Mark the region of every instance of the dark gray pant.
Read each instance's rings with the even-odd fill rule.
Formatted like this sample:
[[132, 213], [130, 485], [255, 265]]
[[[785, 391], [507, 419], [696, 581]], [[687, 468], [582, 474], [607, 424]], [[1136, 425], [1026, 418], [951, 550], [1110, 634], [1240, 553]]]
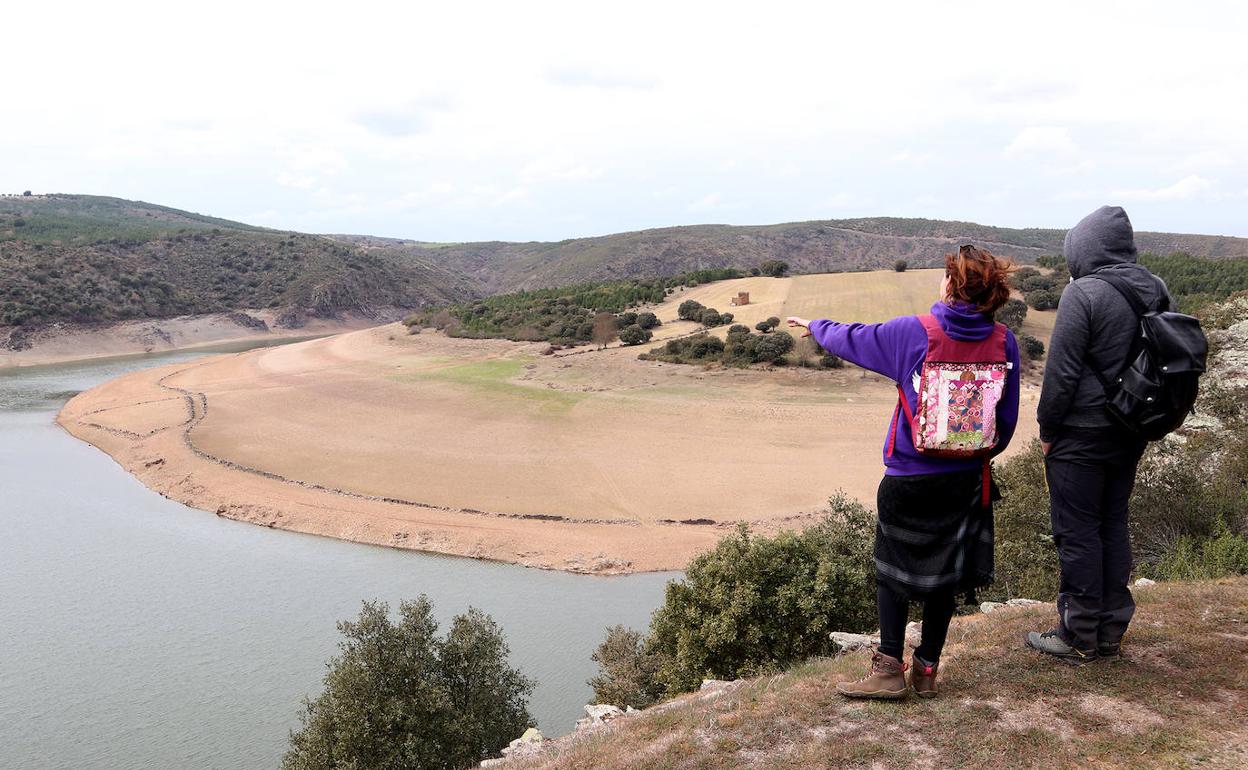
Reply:
[[1128, 526], [1128, 503], [1145, 443], [1117, 429], [1090, 429], [1066, 428], [1053, 443], [1046, 458], [1046, 474], [1049, 491], [1053, 532], [1061, 567], [1061, 578], [1058, 598], [1059, 634], [1065, 642], [1083, 650], [1120, 643], [1136, 607], [1128, 587], [1132, 563]]

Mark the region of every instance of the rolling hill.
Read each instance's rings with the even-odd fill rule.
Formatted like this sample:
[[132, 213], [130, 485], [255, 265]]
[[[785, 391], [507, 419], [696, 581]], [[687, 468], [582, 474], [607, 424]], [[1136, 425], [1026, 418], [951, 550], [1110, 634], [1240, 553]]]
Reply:
[[[1052, 229], [1010, 229], [953, 221], [892, 218], [866, 218], [752, 226], [700, 225], [657, 229], [554, 242], [433, 244], [358, 236], [331, 236], [370, 249], [398, 249], [417, 258], [430, 260], [468, 276], [487, 294], [592, 281], [663, 276], [712, 267], [750, 267], [769, 259], [784, 259], [795, 273], [836, 272], [887, 268], [898, 258], [907, 259], [913, 267], [936, 266], [943, 255], [962, 242], [974, 242], [1002, 255], [1029, 262], [1039, 255], [1060, 253], [1065, 231]], [[1248, 239], [1218, 236], [1139, 232], [1136, 239], [1140, 250], [1166, 254], [1178, 251], [1213, 257], [1248, 256]]]
[[[666, 228], [552, 242], [490, 242], [441, 244], [357, 235], [316, 235], [273, 230], [142, 202], [95, 196], [57, 194], [0, 197], [0, 326], [44, 326], [56, 322], [95, 323], [275, 307], [327, 318], [346, 311], [367, 313], [382, 307], [418, 308], [522, 289], [626, 278], [649, 278], [711, 267], [751, 267], [769, 259], [784, 259], [795, 273], [837, 272], [878, 269], [904, 257], [915, 267], [932, 266], [958, 241], [972, 241], [1023, 261], [1061, 250], [1063, 230], [994, 228], [966, 222], [888, 218], [850, 219], [756, 226], [702, 225]], [[1212, 257], [1248, 256], [1248, 238], [1139, 232], [1140, 249], [1165, 253], [1181, 251]]]
[[344, 310], [367, 310], [383, 306], [414, 307], [463, 299], [477, 292], [461, 275], [415, 256], [378, 249], [363, 249], [319, 236], [266, 229], [140, 202], [95, 196], [49, 195], [0, 198], [0, 326], [57, 322], [93, 323], [261, 308], [289, 308], [326, 318]]

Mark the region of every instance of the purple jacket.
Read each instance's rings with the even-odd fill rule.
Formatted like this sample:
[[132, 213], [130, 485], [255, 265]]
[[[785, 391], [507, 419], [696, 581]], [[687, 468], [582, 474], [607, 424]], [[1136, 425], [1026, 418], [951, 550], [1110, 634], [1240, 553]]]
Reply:
[[[928, 349], [927, 334], [916, 316], [903, 316], [880, 324], [840, 323], [824, 319], [812, 321], [809, 328], [814, 338], [825, 350], [857, 365], [885, 376], [901, 385], [913, 413], [917, 406], [915, 383]], [[889, 435], [885, 436], [884, 462], [887, 474], [900, 476], [961, 471], [980, 468], [983, 461], [977, 458], [956, 459], [921, 456], [915, 449], [909, 425], [903, 415], [899, 420], [897, 439], [891, 456], [886, 455]], [[955, 340], [977, 340], [986, 338], [993, 331], [993, 320], [967, 303], [956, 302], [951, 305], [939, 301], [930, 309], [947, 334]], [[1018, 416], [1020, 364], [1018, 345], [1015, 336], [1006, 330], [1006, 354], [1011, 366], [997, 413], [998, 443], [995, 451], [999, 453], [1007, 447], [1016, 428]], [[890, 418], [888, 426], [890, 433], [894, 425]]]

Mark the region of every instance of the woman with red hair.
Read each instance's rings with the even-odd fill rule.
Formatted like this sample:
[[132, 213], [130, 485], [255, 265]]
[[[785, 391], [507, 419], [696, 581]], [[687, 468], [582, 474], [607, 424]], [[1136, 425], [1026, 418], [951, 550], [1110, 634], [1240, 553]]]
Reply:
[[[997, 495], [990, 477], [989, 458], [1007, 448], [1018, 419], [1020, 353], [1014, 335], [993, 317], [1009, 298], [1007, 278], [1013, 264], [968, 244], [945, 257], [946, 274], [930, 314], [895, 318], [879, 325], [789, 318], [788, 325], [804, 327], [826, 351], [895, 381], [899, 395], [884, 444], [885, 474], [877, 493], [878, 522], [874, 552], [881, 641], [867, 674], [859, 681], [838, 683], [838, 690], [849, 698], [901, 699], [912, 691], [925, 698], [936, 695], [937, 667], [959, 594], [968, 596], [994, 579], [992, 501]], [[911, 600], [923, 603], [922, 640], [908, 666], [902, 662], [905, 629]]]

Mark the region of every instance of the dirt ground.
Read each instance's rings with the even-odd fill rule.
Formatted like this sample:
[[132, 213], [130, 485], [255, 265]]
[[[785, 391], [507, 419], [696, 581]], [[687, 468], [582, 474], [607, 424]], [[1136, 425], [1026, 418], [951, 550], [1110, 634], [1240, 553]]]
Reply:
[[[451, 339], [429, 331], [415, 335], [396, 324], [331, 337], [136, 372], [71, 399], [59, 419], [69, 431], [107, 451], [148, 486], [193, 506], [265, 525], [372, 543], [502, 560], [539, 567], [601, 573], [677, 569], [742, 520], [764, 531], [799, 526], [819, 515], [829, 496], [841, 489], [871, 505], [882, 470], [880, 448], [896, 397], [891, 382], [859, 370], [724, 370], [640, 361], [635, 347], [543, 357], [544, 345]], [[818, 316], [815, 295], [829, 287], [803, 284], [807, 279], [863, 281], [858, 274], [716, 283], [679, 293], [658, 308], [662, 338], [695, 330], [694, 324], [674, 321], [676, 304], [690, 297], [727, 311], [726, 298], [744, 284], [759, 303], [732, 310], [742, 322], [795, 312]], [[846, 311], [870, 322], [866, 309], [927, 308], [932, 277], [918, 271], [889, 277], [891, 287], [848, 308], [863, 287], [844, 287]], [[1034, 416], [1038, 379], [1025, 380], [1017, 449], [1035, 436]]]

